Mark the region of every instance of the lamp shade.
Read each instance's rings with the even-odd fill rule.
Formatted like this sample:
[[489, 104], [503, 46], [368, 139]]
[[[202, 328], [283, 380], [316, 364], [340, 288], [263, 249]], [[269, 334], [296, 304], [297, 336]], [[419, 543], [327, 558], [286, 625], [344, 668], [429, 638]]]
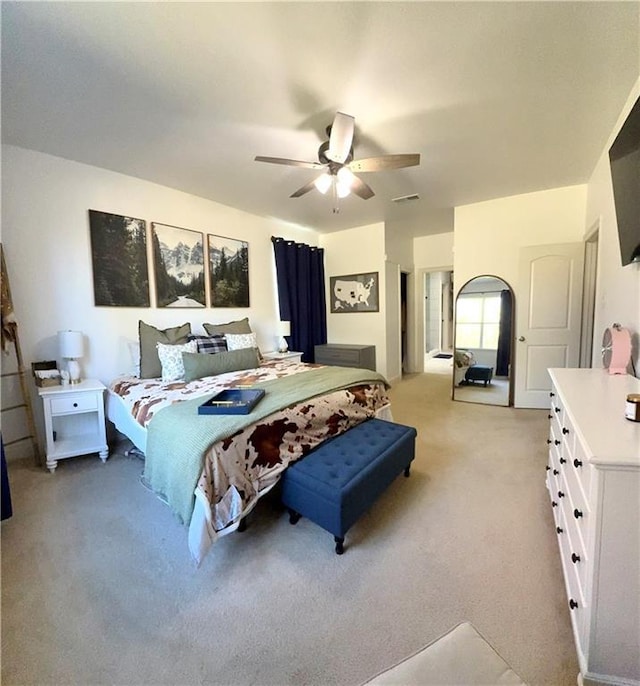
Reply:
[[83, 358], [83, 332], [67, 330], [67, 331], [58, 331], [58, 342], [60, 354], [62, 358], [71, 359]]
[[280, 321], [278, 325], [278, 334], [281, 336], [290, 336], [290, 321]]

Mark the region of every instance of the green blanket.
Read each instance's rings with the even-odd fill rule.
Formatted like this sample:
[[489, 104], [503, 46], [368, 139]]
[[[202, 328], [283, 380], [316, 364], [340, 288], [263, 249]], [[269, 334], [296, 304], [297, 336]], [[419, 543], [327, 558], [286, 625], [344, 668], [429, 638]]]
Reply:
[[198, 415], [198, 408], [208, 396], [202, 396], [165, 407], [156, 414], [148, 425], [144, 479], [151, 488], [166, 501], [183, 523], [189, 523], [194, 505], [194, 492], [203, 468], [205, 451], [215, 443], [278, 411], [311, 398], [361, 383], [381, 382], [389, 386], [383, 376], [371, 370], [327, 366], [313, 369], [306, 372], [256, 384], [251, 387], [265, 389], [265, 395], [249, 415]]

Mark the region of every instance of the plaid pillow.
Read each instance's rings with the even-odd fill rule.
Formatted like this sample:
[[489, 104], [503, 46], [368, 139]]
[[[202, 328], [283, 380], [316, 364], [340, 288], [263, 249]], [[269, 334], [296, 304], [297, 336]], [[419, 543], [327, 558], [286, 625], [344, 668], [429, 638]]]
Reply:
[[189, 335], [188, 340], [196, 342], [198, 353], [204, 353], [213, 354], [227, 351], [227, 344], [224, 335], [202, 336], [204, 335]]

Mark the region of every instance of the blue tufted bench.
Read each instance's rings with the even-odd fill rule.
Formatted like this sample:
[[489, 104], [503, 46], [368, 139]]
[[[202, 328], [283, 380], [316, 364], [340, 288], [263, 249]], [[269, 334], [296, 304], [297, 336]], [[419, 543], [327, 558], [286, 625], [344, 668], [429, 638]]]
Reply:
[[475, 381], [479, 381], [484, 382], [485, 388], [489, 382], [490, 384], [493, 374], [493, 367], [477, 364], [469, 367], [466, 372], [464, 381], [467, 383], [475, 383]]
[[289, 466], [282, 477], [282, 501], [289, 511], [291, 524], [295, 524], [301, 516], [306, 517], [334, 535], [336, 554], [342, 554], [344, 549], [344, 538], [347, 531], [396, 477], [402, 472], [409, 477], [410, 463], [414, 459], [416, 430], [410, 427], [377, 419], [370, 419], [325, 442], [302, 459]]

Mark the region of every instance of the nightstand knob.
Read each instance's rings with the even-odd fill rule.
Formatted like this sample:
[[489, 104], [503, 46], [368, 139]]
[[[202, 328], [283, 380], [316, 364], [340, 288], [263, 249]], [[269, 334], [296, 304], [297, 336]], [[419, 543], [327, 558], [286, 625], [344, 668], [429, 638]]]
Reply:
[[560, 464], [564, 464], [566, 463], [566, 459], [562, 457], [561, 456], [559, 460]]
[[574, 599], [570, 599], [569, 605], [571, 610], [578, 608], [578, 604]]
[[548, 471], [551, 469], [549, 465], [548, 464], [545, 468], [547, 472]]
[[563, 529], [560, 527], [556, 527], [556, 531], [558, 535], [559, 534], [563, 533]]
[[583, 463], [579, 460], [578, 459], [574, 459], [573, 463], [575, 468], [581, 467]]
[[565, 496], [565, 495], [562, 491], [558, 491], [558, 497], [561, 498]]
[[78, 407], [78, 403], [76, 402], [74, 402], [73, 405], [74, 408], [77, 408]]
[[552, 414], [548, 414], [548, 418], [551, 419], [553, 418], [553, 415]]
[[571, 432], [565, 427], [562, 428], [562, 433], [565, 435], [569, 434]]
[[581, 560], [580, 556], [575, 554], [576, 553], [572, 553], [571, 558], [572, 562], [575, 564], [581, 561]]
[[556, 440], [555, 438], [554, 443], [556, 446], [561, 444], [561, 441], [557, 439]]
[[547, 439], [547, 444], [551, 444], [552, 442], [552, 440], [551, 439]]
[[561, 408], [557, 407], [555, 408], [554, 408], [556, 413], [559, 413], [561, 410]]
[[550, 397], [554, 397], [555, 395], [555, 393], [553, 392], [551, 392], [549, 393]]
[[552, 501], [552, 507], [557, 507], [557, 503], [554, 501]]
[[554, 468], [553, 473], [554, 475], [558, 475], [559, 473], [559, 471], [555, 469]]
[[573, 513], [575, 518], [578, 519], [582, 517], [583, 515], [582, 511], [576, 509], [575, 508]]

